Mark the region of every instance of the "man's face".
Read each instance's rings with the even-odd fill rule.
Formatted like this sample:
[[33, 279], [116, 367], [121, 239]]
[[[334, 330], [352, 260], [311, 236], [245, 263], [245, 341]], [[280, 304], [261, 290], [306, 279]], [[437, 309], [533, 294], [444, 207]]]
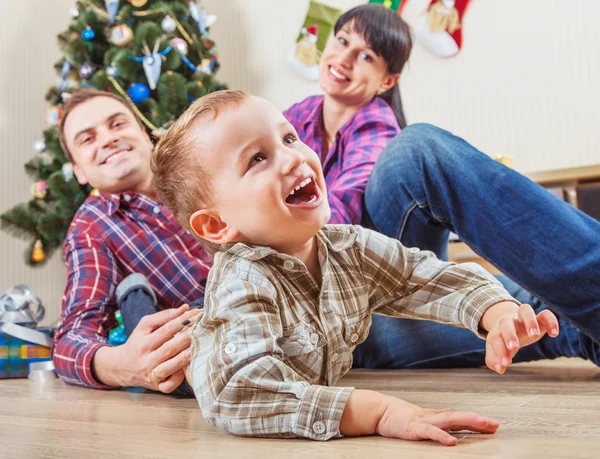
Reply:
[[80, 184], [88, 184], [106, 193], [118, 193], [128, 191], [145, 191], [151, 180], [150, 160], [153, 145], [148, 136], [129, 109], [120, 102], [112, 98], [99, 96], [91, 99], [79, 105], [70, 112], [64, 126], [64, 135], [66, 144], [73, 157], [75, 174]]
[[198, 160], [211, 179], [212, 197], [219, 215], [239, 236], [236, 240], [271, 247], [282, 252], [310, 240], [330, 218], [330, 210], [327, 200], [325, 184], [320, 161], [315, 152], [299, 140], [294, 128], [272, 104], [260, 98], [253, 97], [238, 107], [225, 110], [214, 120], [207, 122], [199, 119], [192, 128], [195, 132]]

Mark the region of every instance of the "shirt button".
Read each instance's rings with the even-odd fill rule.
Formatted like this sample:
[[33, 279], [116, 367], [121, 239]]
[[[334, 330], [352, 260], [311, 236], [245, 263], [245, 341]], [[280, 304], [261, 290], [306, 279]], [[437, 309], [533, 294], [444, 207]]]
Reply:
[[285, 260], [283, 264], [284, 268], [287, 270], [291, 270], [294, 268], [295, 264], [293, 261], [289, 260]]
[[124, 200], [128, 202], [131, 200], [131, 196], [129, 195], [124, 195]]
[[310, 342], [314, 345], [316, 345], [318, 343], [319, 339], [319, 337], [317, 333], [312, 333], [310, 337]]
[[236, 350], [236, 346], [232, 343], [230, 343], [226, 345], [224, 351], [225, 349], [225, 353], [229, 355], [235, 352]]
[[324, 433], [326, 429], [324, 422], [318, 421], [314, 423], [312, 427], [314, 432], [319, 435]]
[[159, 214], [160, 212], [160, 207], [156, 206], [153, 209], [153, 213], [155, 214]]
[[352, 343], [354, 343], [359, 340], [359, 335], [355, 333], [353, 334], [352, 334], [350, 339]]
[[339, 354], [338, 353], [334, 353], [331, 357], [332, 362], [336, 363], [339, 357]]
[[410, 248], [409, 252], [415, 254], [420, 252], [420, 249], [415, 247], [411, 248]]

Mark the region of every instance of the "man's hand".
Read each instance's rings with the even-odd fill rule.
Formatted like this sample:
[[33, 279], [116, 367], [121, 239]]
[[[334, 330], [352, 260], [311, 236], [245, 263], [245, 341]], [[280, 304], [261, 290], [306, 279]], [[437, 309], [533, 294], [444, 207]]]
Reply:
[[507, 313], [496, 318], [495, 324], [490, 327], [486, 342], [486, 365], [491, 369], [502, 375], [511, 363], [514, 356], [520, 348], [540, 340], [546, 333], [553, 338], [559, 335], [559, 326], [556, 316], [550, 310], [543, 310], [536, 316], [535, 312], [530, 305], [524, 304], [517, 308], [515, 312]]
[[182, 383], [185, 377], [183, 370], [191, 360], [190, 339], [189, 333], [178, 333], [184, 327], [183, 322], [195, 319], [201, 311], [196, 308], [190, 309], [188, 305], [184, 305], [176, 309], [167, 309], [143, 318], [123, 345], [111, 348], [107, 346], [99, 349], [94, 357], [92, 364], [94, 373], [97, 379], [104, 384], [117, 387], [132, 386], [140, 386], [165, 393], [170, 393]]

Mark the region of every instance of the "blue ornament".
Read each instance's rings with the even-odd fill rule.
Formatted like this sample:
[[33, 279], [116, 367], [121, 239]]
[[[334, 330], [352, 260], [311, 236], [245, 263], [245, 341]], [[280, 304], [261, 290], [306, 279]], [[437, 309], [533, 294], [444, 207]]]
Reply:
[[142, 83], [132, 83], [128, 89], [128, 94], [132, 101], [136, 104], [138, 104], [150, 98], [150, 88], [146, 85]]
[[91, 27], [87, 26], [82, 32], [81, 37], [86, 41], [92, 41], [95, 37], [95, 33], [93, 29]]

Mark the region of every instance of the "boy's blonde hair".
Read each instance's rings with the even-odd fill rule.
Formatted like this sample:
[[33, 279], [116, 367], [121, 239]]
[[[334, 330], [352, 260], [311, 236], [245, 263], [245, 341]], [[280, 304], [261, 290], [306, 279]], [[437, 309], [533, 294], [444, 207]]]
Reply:
[[240, 90], [222, 90], [207, 94], [194, 102], [178, 119], [156, 145], [152, 157], [153, 186], [159, 198], [173, 213], [182, 226], [194, 234], [190, 224], [190, 217], [195, 211], [212, 206], [210, 178], [203, 169], [194, 150], [198, 147], [198, 142], [192, 129], [194, 123], [202, 117], [206, 118], [206, 122], [214, 121], [221, 110], [239, 105], [250, 98], [250, 94]]

